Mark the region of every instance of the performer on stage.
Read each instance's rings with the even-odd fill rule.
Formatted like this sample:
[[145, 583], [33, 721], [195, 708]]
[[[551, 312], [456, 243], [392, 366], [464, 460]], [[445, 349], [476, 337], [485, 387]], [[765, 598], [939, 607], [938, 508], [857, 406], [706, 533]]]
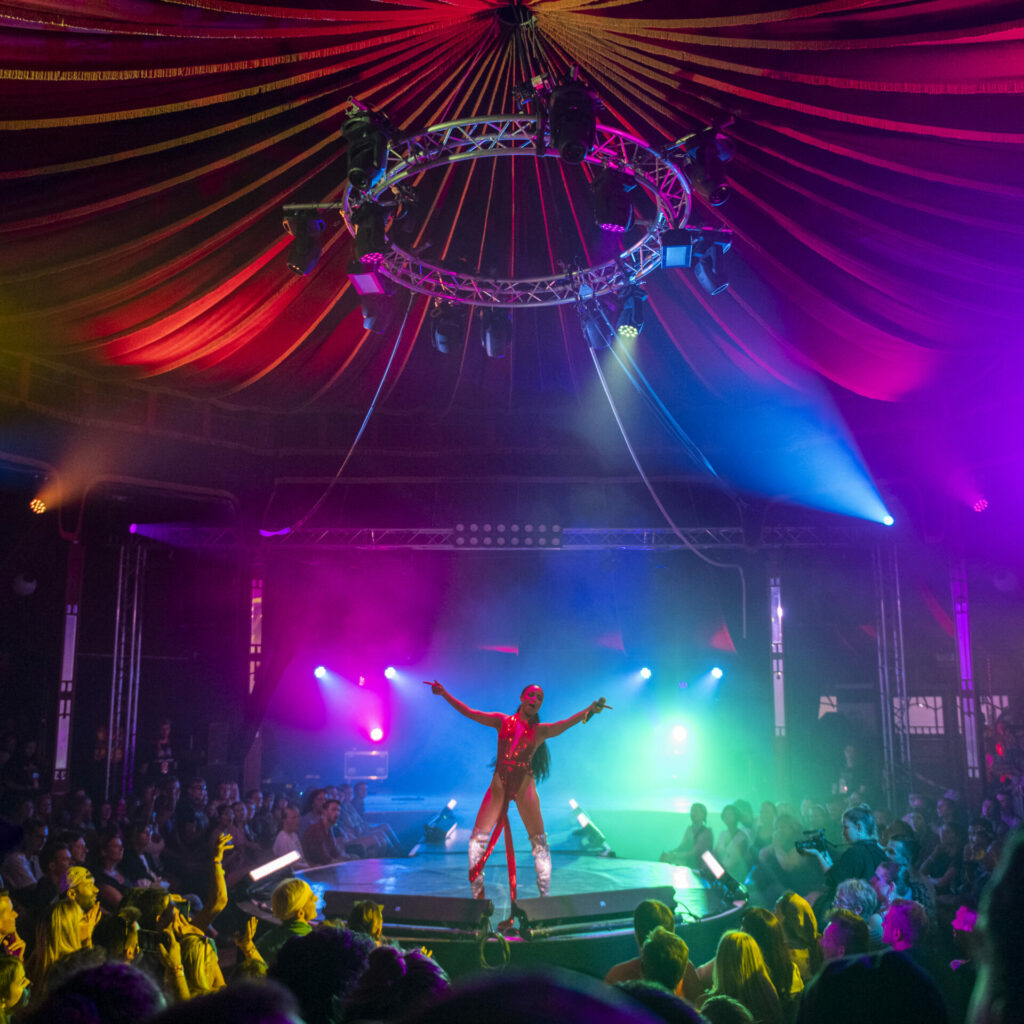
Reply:
[[515, 800], [530, 839], [540, 896], [548, 896], [550, 886], [551, 860], [535, 783], [547, 776], [549, 762], [546, 741], [607, 708], [603, 697], [569, 718], [555, 723], [540, 723], [538, 714], [544, 698], [542, 687], [529, 685], [521, 692], [519, 709], [512, 715], [475, 711], [449, 693], [442, 684], [435, 680], [430, 685], [433, 693], [442, 696], [459, 713], [475, 722], [498, 730], [498, 752], [491, 784], [482, 801], [469, 842], [469, 874], [473, 896], [484, 898], [484, 866], [504, 828], [511, 895], [513, 902], [516, 897], [515, 861], [508, 821], [509, 802]]

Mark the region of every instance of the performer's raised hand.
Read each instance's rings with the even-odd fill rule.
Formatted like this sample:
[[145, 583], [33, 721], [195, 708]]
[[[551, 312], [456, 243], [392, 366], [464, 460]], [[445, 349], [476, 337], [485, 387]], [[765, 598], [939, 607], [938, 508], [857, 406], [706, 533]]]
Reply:
[[590, 705], [586, 712], [584, 719], [584, 723], [588, 722], [594, 714], [598, 714], [606, 709], [612, 710], [611, 706], [607, 704], [605, 698], [601, 697]]
[[423, 681], [424, 685], [430, 686], [433, 694], [442, 696], [446, 695], [446, 691], [443, 685], [435, 679], [433, 682], [429, 681]]

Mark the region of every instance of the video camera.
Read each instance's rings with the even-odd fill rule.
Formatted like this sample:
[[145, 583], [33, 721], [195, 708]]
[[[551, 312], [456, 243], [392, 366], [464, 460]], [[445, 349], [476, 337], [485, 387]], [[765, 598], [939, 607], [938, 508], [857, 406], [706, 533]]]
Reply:
[[832, 845], [826, 838], [824, 830], [805, 830], [804, 834], [807, 838], [795, 841], [794, 848], [800, 854], [805, 855], [812, 851], [816, 851], [822, 853], [827, 853]]

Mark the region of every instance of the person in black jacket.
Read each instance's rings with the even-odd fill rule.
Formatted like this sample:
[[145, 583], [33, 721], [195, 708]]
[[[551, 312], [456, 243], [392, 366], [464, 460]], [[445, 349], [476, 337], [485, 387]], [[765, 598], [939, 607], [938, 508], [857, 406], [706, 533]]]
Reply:
[[885, 851], [878, 841], [877, 828], [873, 814], [866, 804], [845, 810], [842, 818], [844, 839], [849, 844], [835, 861], [830, 850], [809, 849], [807, 853], [818, 858], [825, 872], [825, 890], [815, 906], [815, 914], [821, 919], [833, 903], [836, 889], [841, 882], [851, 878], [867, 880], [872, 878], [878, 865], [886, 859]]

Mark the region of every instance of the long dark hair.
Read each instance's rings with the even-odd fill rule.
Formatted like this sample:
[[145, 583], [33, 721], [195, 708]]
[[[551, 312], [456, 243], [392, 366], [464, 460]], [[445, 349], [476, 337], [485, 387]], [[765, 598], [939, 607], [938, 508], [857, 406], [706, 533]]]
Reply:
[[775, 915], [767, 909], [756, 907], [746, 910], [741, 919], [741, 929], [753, 937], [761, 950], [770, 977], [780, 998], [784, 1001], [790, 999], [793, 979], [793, 962], [786, 943], [782, 927]]
[[[538, 746], [531, 758], [531, 770], [537, 783], [543, 781], [550, 775], [550, 754], [545, 741]], [[533, 727], [540, 723], [539, 715], [535, 715], [525, 718]], [[529, 684], [521, 690], [520, 699], [531, 686], [537, 684]]]

